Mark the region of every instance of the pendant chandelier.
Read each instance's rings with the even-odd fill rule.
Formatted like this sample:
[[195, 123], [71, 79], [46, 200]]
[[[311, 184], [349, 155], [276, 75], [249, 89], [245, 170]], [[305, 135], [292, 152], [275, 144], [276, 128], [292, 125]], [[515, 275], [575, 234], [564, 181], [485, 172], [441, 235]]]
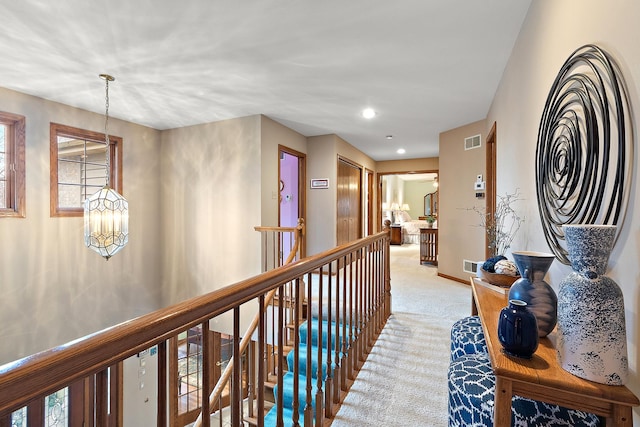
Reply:
[[84, 235], [85, 245], [98, 253], [107, 260], [122, 249], [128, 242], [128, 201], [109, 186], [111, 173], [110, 162], [111, 152], [108, 131], [109, 107], [109, 82], [114, 81], [114, 77], [106, 74], [101, 74], [98, 76], [106, 81], [106, 93], [105, 97], [106, 103], [105, 121], [106, 183], [103, 188], [85, 200], [84, 205]]

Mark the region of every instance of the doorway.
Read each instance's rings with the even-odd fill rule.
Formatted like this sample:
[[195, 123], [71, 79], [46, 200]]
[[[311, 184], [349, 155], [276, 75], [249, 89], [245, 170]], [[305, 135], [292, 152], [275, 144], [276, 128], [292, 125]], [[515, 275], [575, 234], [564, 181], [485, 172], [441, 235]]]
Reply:
[[[497, 179], [496, 174], [497, 137], [496, 130], [496, 122], [494, 122], [490, 131], [486, 139], [486, 183], [486, 208], [485, 212], [488, 217], [493, 218], [495, 214], [496, 206], [496, 183]], [[489, 247], [488, 234], [485, 233], [485, 257], [488, 258], [491, 256], [491, 250]]]
[[363, 168], [355, 163], [343, 158], [338, 158], [337, 179], [337, 245], [341, 245], [358, 239], [362, 237], [362, 178]]
[[374, 172], [368, 169], [365, 169], [366, 187], [366, 191], [365, 198], [366, 202], [365, 207], [365, 213], [364, 218], [366, 226], [366, 236], [372, 235], [374, 231]]
[[[278, 226], [283, 227], [293, 227], [297, 226], [299, 218], [305, 219], [306, 213], [306, 194], [305, 190], [306, 158], [305, 154], [279, 144], [278, 149], [279, 156], [278, 169], [279, 202], [278, 207]], [[284, 240], [282, 248], [283, 259], [286, 259], [291, 249], [292, 242]], [[305, 240], [303, 239], [300, 250], [300, 257], [306, 256]]]
[[401, 171], [395, 172], [378, 173], [378, 199], [377, 206], [379, 219], [377, 226], [381, 231], [385, 220], [390, 220], [392, 224], [400, 222], [398, 217], [402, 211], [404, 216], [413, 220], [425, 220], [428, 215], [437, 218], [434, 212], [425, 206], [425, 196], [434, 194], [438, 195], [438, 169], [406, 172]]

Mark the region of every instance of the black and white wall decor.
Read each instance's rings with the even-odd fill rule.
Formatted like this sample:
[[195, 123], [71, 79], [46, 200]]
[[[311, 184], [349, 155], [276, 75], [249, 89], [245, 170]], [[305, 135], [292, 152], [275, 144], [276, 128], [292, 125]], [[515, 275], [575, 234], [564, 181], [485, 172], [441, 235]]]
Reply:
[[545, 237], [552, 251], [562, 263], [569, 264], [562, 226], [566, 224], [599, 224], [618, 225], [617, 230], [621, 230], [629, 198], [634, 157], [633, 152], [634, 136], [632, 131], [630, 106], [624, 82], [620, 70], [609, 53], [594, 45], [586, 45], [574, 51], [561, 68], [550, 90], [540, 122], [536, 152], [536, 188], [538, 205]]

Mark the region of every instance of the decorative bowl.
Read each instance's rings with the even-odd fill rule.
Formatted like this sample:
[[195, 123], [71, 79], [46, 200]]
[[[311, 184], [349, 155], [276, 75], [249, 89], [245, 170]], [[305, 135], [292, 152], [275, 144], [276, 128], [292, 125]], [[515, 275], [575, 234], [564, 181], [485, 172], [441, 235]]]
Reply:
[[502, 274], [492, 273], [486, 271], [480, 267], [480, 278], [485, 281], [491, 284], [498, 286], [507, 288], [511, 286], [520, 276], [514, 276]]

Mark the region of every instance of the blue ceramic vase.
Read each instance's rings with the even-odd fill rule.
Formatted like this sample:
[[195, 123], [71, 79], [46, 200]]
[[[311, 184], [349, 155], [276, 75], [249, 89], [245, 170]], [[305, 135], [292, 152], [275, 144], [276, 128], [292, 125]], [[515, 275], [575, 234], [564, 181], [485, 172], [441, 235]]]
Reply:
[[498, 337], [499, 341], [503, 347], [504, 352], [509, 355], [522, 358], [531, 358], [533, 354], [536, 350], [539, 342], [537, 321], [535, 316], [532, 312], [528, 310], [526, 302], [518, 300], [509, 300], [509, 306], [501, 309], [498, 325]]
[[558, 296], [558, 338], [556, 346], [560, 365], [567, 371], [581, 378], [608, 385], [624, 385], [628, 378], [628, 361], [625, 316], [624, 301], [621, 289], [612, 279], [604, 275], [615, 237], [616, 227], [601, 225], [564, 225], [563, 229], [567, 243], [568, 255], [573, 271], [560, 282]]
[[548, 253], [525, 251], [512, 252], [515, 262], [519, 270], [521, 278], [515, 281], [510, 289], [508, 298], [520, 300], [527, 303], [527, 307], [536, 317], [538, 325], [538, 337], [544, 337], [550, 333], [556, 325], [557, 319], [557, 296], [553, 288], [543, 280], [555, 257], [553, 254]]

